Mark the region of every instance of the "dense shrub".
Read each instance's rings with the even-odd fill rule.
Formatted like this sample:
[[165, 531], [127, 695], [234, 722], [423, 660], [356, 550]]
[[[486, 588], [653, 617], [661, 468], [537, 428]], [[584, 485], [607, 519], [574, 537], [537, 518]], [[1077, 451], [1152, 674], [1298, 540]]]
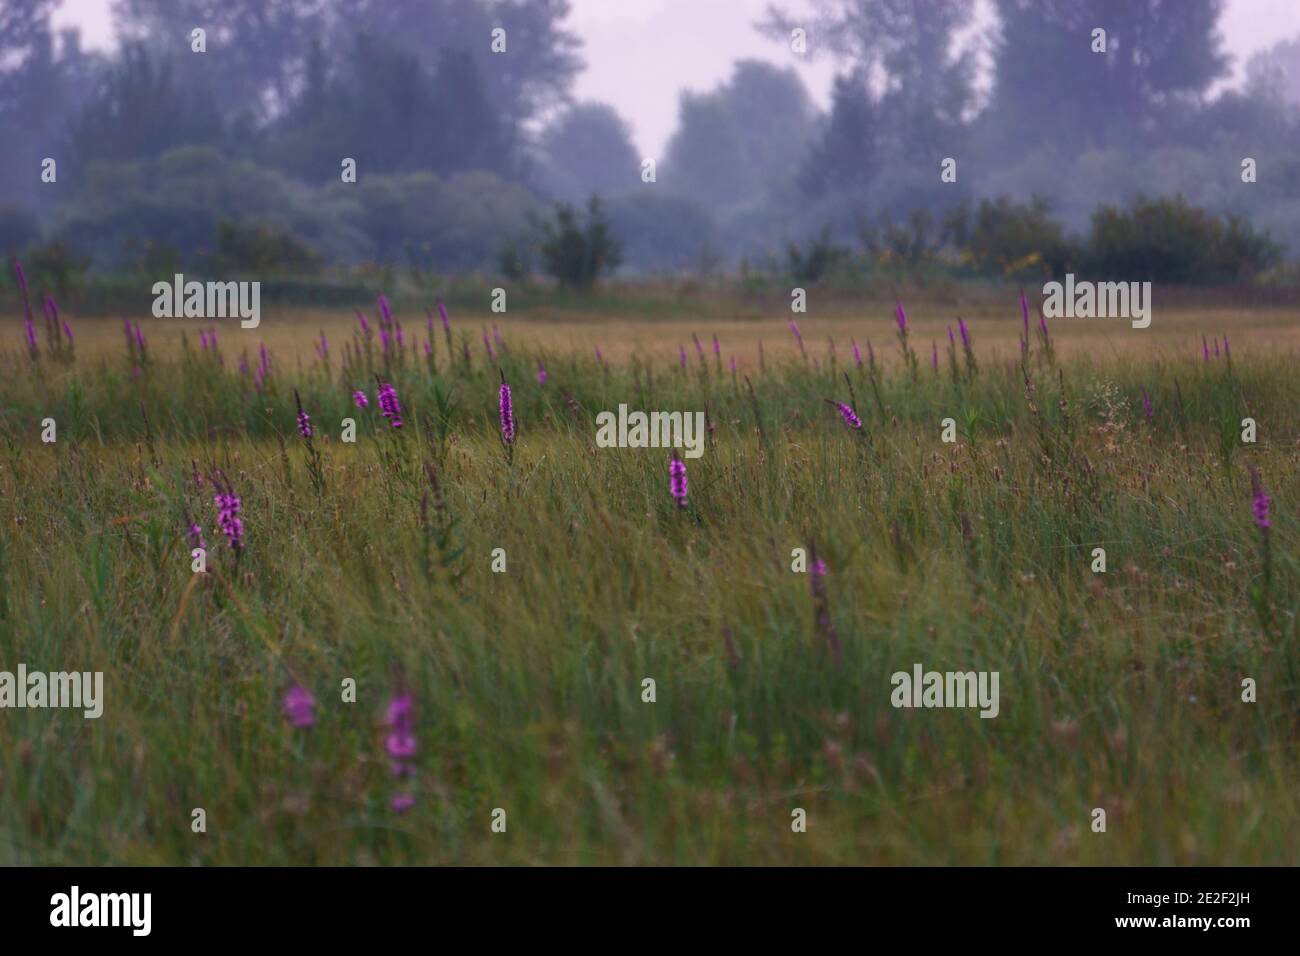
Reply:
[[1226, 221], [1190, 204], [1181, 195], [1170, 199], [1138, 198], [1126, 209], [1103, 205], [1094, 213], [1087, 251], [1087, 271], [1119, 280], [1144, 280], [1192, 284], [1244, 281], [1268, 268], [1281, 260], [1282, 248], [1265, 234], [1260, 234], [1242, 220], [1230, 216]]
[[622, 260], [621, 245], [612, 233], [599, 199], [593, 196], [588, 205], [585, 228], [580, 222], [577, 211], [566, 203], [557, 203], [553, 218], [540, 222], [542, 238], [540, 249], [544, 268], [562, 287], [580, 290], [591, 289], [602, 274], [616, 269]]

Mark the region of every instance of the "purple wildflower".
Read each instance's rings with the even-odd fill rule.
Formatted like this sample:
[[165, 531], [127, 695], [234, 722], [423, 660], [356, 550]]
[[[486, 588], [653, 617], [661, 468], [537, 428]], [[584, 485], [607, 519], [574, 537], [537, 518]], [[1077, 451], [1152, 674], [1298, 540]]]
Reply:
[[311, 693], [305, 688], [295, 683], [286, 691], [282, 705], [282, 709], [290, 724], [296, 728], [306, 728], [314, 726], [315, 722], [314, 708], [316, 703]]
[[1210, 356], [1209, 357], [1209, 352], [1208, 343], [1204, 335], [1202, 336], [1203, 350], [1203, 361], [1208, 361]]
[[713, 352], [716, 358], [720, 358], [720, 343], [716, 334], [712, 334], [712, 340]]
[[805, 351], [802, 336], [797, 321], [791, 318], [789, 325], [789, 327], [796, 340], [801, 352]]
[[674, 449], [670, 461], [670, 495], [676, 502], [679, 508], [687, 507], [688, 487], [688, 482], [685, 462], [677, 454]]
[[895, 316], [898, 329], [900, 333], [906, 335], [908, 331], [908, 322], [905, 310], [900, 301], [896, 303]]
[[1153, 406], [1150, 397], [1144, 388], [1142, 391], [1142, 403], [1145, 416], [1149, 421], [1153, 419]]
[[824, 399], [827, 403], [835, 407], [839, 412], [845, 423], [850, 427], [856, 430], [862, 428], [862, 423], [859, 417], [853, 408], [848, 404], [829, 399]]
[[1230, 358], [1230, 352], [1228, 339], [1225, 334], [1223, 341], [1223, 346], [1225, 357]]
[[1265, 492], [1259, 472], [1254, 466], [1250, 464], [1249, 469], [1252, 485], [1252, 492], [1253, 496], [1252, 509], [1255, 525], [1266, 533], [1271, 526], [1269, 515], [1271, 502], [1270, 496]]
[[[70, 343], [73, 341], [74, 337], [72, 332], [66, 320], [62, 320], [62, 325], [63, 333]], [[1225, 340], [1225, 351], [1226, 349], [1226, 338]]]
[[380, 381], [378, 391], [378, 401], [383, 416], [388, 419], [392, 428], [401, 428], [403, 424], [401, 417], [401, 408], [395, 388], [391, 383]]
[[238, 554], [244, 549], [244, 524], [239, 516], [242, 507], [240, 498], [224, 480], [214, 477], [215, 496], [214, 501], [218, 510], [217, 524], [222, 533], [226, 535], [229, 547]]
[[502, 373], [499, 394], [499, 415], [502, 440], [506, 446], [512, 445], [516, 437], [516, 430], [512, 402], [511, 390]]
[[297, 417], [297, 426], [300, 436], [306, 439], [312, 437], [313, 431], [308, 414], [305, 410], [299, 410]]
[[963, 318], [959, 317], [958, 321], [960, 334], [963, 344], [964, 349], [969, 350], [971, 346], [969, 331], [967, 326]]
[[365, 315], [358, 309], [356, 313], [361, 332], [366, 336], [370, 336], [370, 327]]
[[387, 298], [383, 293], [380, 293], [377, 300], [381, 317], [381, 325], [386, 326], [390, 326], [393, 324], [392, 315]]
[[364, 390], [354, 389], [352, 393], [352, 397], [355, 405], [359, 408], [366, 408], [369, 403], [367, 394]]
[[851, 338], [852, 352], [856, 364], [860, 369], [863, 365], [863, 359], [860, 347], [857, 344], [855, 339]]
[[[389, 703], [384, 723], [390, 730], [385, 739], [385, 750], [391, 761], [392, 774], [396, 777], [412, 777], [415, 773], [414, 759], [417, 749], [412, 716], [412, 701], [409, 695], [403, 693], [396, 696]], [[414, 796], [409, 793], [398, 793], [392, 798], [391, 805], [396, 812], [403, 812], [414, 805]]]
[[537, 377], [538, 384], [544, 386], [548, 379], [548, 374], [543, 362], [539, 358]]

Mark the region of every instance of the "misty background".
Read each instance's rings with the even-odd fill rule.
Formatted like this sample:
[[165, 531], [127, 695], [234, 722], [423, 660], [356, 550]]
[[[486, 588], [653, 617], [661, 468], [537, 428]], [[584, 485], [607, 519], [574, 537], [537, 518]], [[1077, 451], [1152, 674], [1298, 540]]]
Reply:
[[[588, 3], [546, 0], [0, 0], [0, 251], [21, 255], [62, 290], [99, 275], [160, 275], [174, 270], [333, 275], [371, 268], [560, 278], [577, 258], [597, 274], [781, 275], [812, 281], [840, 273], [895, 269], [989, 276], [1059, 274], [1067, 269], [1178, 282], [1295, 284], [1300, 234], [1300, 12], [1262, 0], [813, 0], [784, 3]], [[1233, 58], [1223, 32], [1230, 19], [1254, 51]], [[790, 29], [807, 30], [808, 55], [790, 50]], [[344, 157], [357, 160], [357, 183], [339, 181]], [[191, 52], [193, 27], [206, 29], [207, 53]], [[957, 182], [940, 182], [941, 161], [956, 159]], [[57, 182], [41, 182], [44, 158], [57, 160]], [[1242, 183], [1243, 158], [1256, 160], [1257, 182]], [[491, 52], [491, 33], [504, 27], [507, 52]], [[1095, 27], [1106, 29], [1106, 53], [1091, 50]], [[642, 181], [643, 160], [656, 161], [655, 182]]]

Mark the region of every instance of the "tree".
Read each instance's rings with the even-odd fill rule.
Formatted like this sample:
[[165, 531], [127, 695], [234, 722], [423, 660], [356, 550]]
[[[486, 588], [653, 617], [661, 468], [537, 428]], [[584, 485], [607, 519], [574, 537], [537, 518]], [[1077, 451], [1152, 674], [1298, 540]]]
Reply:
[[[440, 48], [457, 48], [469, 52], [486, 81], [489, 96], [505, 122], [516, 128], [567, 101], [572, 81], [583, 65], [577, 52], [581, 41], [561, 24], [570, 12], [570, 0], [334, 0], [344, 4], [346, 15], [333, 20], [338, 30], [348, 32], [360, 30], [382, 36], [419, 58], [425, 69], [435, 70]], [[505, 30], [506, 53], [491, 52], [491, 31], [498, 27]], [[336, 48], [346, 47], [346, 43], [335, 41]]]
[[799, 185], [808, 196], [819, 197], [829, 192], [847, 189], [864, 189], [873, 178], [877, 128], [876, 112], [863, 72], [859, 70], [853, 74], [837, 76], [834, 83], [830, 116], [821, 137], [814, 146], [800, 172]]
[[632, 142], [629, 126], [613, 107], [603, 103], [587, 102], [572, 106], [542, 131], [540, 139], [548, 185], [558, 197], [571, 202], [584, 195], [609, 195], [627, 191], [639, 183], [639, 156]]
[[710, 92], [699, 94], [684, 92], [680, 98], [678, 128], [669, 143], [665, 165], [671, 184], [685, 193], [716, 206], [756, 200], [793, 176], [816, 131], [815, 115], [807, 93], [795, 72], [755, 61], [738, 61], [729, 79]]
[[824, 49], [865, 77], [869, 84], [879, 90], [877, 111], [881, 119], [880, 145], [895, 159], [924, 157], [925, 161], [956, 154], [963, 126], [974, 108], [973, 77], [975, 65], [973, 49], [956, 49], [955, 34], [969, 23], [974, 13], [974, 0], [811, 0], [812, 17], [796, 17], [773, 8], [765, 25], [768, 32], [786, 39], [794, 26], [805, 26], [814, 41], [812, 52]]
[[214, 103], [202, 93], [180, 89], [174, 80], [170, 63], [157, 60], [142, 45], [131, 43], [123, 48], [120, 58], [104, 77], [70, 125], [68, 143], [72, 166], [83, 169], [90, 161], [119, 162], [156, 156], [176, 146], [219, 142], [222, 134], [221, 122]]
[[[336, 0], [116, 0], [113, 7], [120, 36], [145, 47], [157, 58], [169, 64], [181, 88], [204, 89], [213, 95], [226, 121], [238, 118], [255, 129], [284, 114], [301, 84], [313, 39], [347, 10]], [[198, 56], [191, 53], [191, 33], [197, 26], [206, 30], [208, 53]]]
[[[994, 46], [996, 69], [989, 113], [992, 138], [1020, 153], [1040, 142], [1057, 142], [1071, 149], [1132, 144], [1135, 139], [1146, 145], [1157, 145], [1169, 138], [1169, 126], [1162, 122], [1184, 104], [1200, 105], [1213, 82], [1225, 74], [1228, 62], [1216, 29], [1223, 0], [995, 0], [999, 24]], [[1093, 52], [1093, 29], [1105, 29], [1106, 53]]]
[[598, 198], [592, 196], [587, 209], [587, 222], [584, 230], [574, 208], [566, 203], [556, 203], [554, 218], [541, 223], [542, 240], [540, 248], [544, 269], [564, 287], [583, 291], [591, 289], [602, 274], [614, 271], [622, 262], [621, 245], [613, 235]]

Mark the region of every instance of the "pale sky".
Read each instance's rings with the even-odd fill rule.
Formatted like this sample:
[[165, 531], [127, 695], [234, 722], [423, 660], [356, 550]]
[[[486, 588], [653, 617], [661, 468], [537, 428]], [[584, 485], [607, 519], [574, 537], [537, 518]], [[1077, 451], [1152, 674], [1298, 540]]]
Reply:
[[[735, 59], [758, 58], [797, 68], [817, 103], [826, 106], [835, 66], [829, 60], [795, 56], [786, 45], [761, 35], [752, 27], [763, 15], [771, 0], [573, 0], [569, 26], [583, 39], [586, 68], [575, 84], [576, 97], [610, 102], [631, 123], [638, 148], [647, 156], [659, 156], [676, 124], [678, 99], [682, 88], [698, 91], [710, 89], [728, 76]], [[1300, 34], [1300, 0], [1228, 0], [1220, 28], [1238, 74], [1251, 54]], [[66, 0], [56, 17], [57, 26], [79, 25], [87, 46], [104, 46], [113, 42], [108, 0]], [[778, 5], [794, 11], [807, 7], [807, 0], [786, 0]]]

